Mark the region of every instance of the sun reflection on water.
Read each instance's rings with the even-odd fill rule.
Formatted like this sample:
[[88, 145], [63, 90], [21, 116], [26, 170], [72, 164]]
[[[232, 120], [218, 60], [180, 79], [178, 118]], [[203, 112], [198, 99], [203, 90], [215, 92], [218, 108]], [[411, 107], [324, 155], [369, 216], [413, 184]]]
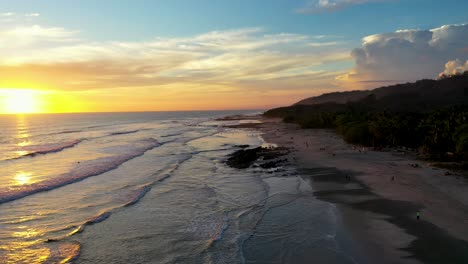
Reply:
[[32, 173], [24, 172], [19, 172], [14, 176], [14, 180], [17, 186], [18, 185], [24, 185], [31, 184], [32, 182]]
[[31, 143], [30, 141], [23, 141], [19, 143], [18, 142], [17, 146], [22, 147], [28, 146], [32, 144]]
[[29, 154], [31, 152], [27, 151], [22, 150], [18, 151], [15, 151], [15, 154], [18, 156], [24, 156]]
[[24, 149], [24, 147], [30, 146], [32, 143], [29, 139], [30, 136], [28, 123], [25, 116], [23, 115], [17, 115], [17, 123], [16, 127], [17, 132], [16, 133], [16, 138], [19, 142], [15, 143], [16, 147], [14, 152], [15, 156], [24, 156], [29, 154], [30, 152]]
[[12, 238], [15, 238], [15, 241], [11, 241], [0, 245], [0, 263], [12, 264], [29, 263], [39, 264], [44, 263], [59, 263], [64, 264], [73, 262], [80, 253], [81, 247], [79, 243], [73, 242], [57, 243], [46, 245], [41, 238], [46, 233], [30, 228], [26, 228], [25, 230], [12, 233]]
[[30, 135], [27, 130], [19, 130], [18, 133], [17, 138], [21, 139], [28, 138]]
[[0, 260], [3, 263], [11, 264], [26, 263], [45, 263], [49, 258], [51, 254], [50, 249], [46, 247], [40, 247], [36, 248], [23, 248], [16, 250], [10, 251], [2, 258]]
[[12, 235], [13, 237], [22, 238], [31, 238], [39, 236], [43, 234], [45, 232], [42, 232], [36, 229], [25, 226], [20, 226], [19, 228], [24, 230], [13, 232]]
[[[44, 263], [50, 258], [51, 252], [49, 248], [40, 245], [40, 237], [43, 236], [44, 232], [31, 227], [26, 226], [22, 225], [24, 226], [19, 226], [17, 231], [12, 232], [10, 237], [15, 240], [0, 245], [0, 261], [3, 263]], [[6, 255], [1, 255], [2, 251], [4, 251]]]
[[29, 132], [28, 125], [27, 121], [25, 117], [21, 115], [19, 115], [17, 119], [17, 137], [18, 139], [22, 139], [26, 138], [30, 136]]

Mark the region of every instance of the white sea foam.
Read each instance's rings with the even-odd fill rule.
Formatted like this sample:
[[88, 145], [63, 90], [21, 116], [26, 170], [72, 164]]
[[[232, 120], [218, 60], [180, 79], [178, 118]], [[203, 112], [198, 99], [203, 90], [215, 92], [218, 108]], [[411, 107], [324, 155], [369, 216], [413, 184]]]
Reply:
[[89, 177], [98, 175], [116, 168], [125, 162], [141, 155], [153, 148], [160, 145], [160, 143], [153, 139], [144, 139], [127, 146], [126, 148], [121, 148], [119, 153], [109, 156], [86, 161], [77, 164], [68, 172], [49, 179], [28, 185], [14, 186], [0, 189], [0, 203], [2, 203], [14, 200], [36, 193], [50, 190], [85, 179]]

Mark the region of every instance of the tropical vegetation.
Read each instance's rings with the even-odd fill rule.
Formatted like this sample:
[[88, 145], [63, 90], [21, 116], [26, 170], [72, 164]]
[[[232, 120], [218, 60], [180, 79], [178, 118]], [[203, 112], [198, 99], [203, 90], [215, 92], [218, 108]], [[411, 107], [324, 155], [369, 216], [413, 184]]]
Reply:
[[[360, 100], [343, 103], [329, 102], [305, 105], [301, 104], [269, 110], [264, 115], [274, 117], [281, 117], [285, 122], [296, 123], [305, 128], [326, 128], [335, 129], [348, 142], [377, 148], [401, 146], [416, 149], [427, 158], [446, 161], [468, 161], [468, 74], [464, 73], [454, 76], [446, 77], [440, 80], [425, 80], [414, 83], [398, 85], [398, 93], [389, 93], [387, 88], [384, 96], [376, 96], [379, 92], [366, 91], [366, 96]], [[427, 88], [421, 83], [425, 83], [436, 88], [437, 98], [426, 91], [434, 88]], [[411, 95], [405, 96], [404, 90], [411, 91]], [[444, 96], [444, 89], [448, 93]]]

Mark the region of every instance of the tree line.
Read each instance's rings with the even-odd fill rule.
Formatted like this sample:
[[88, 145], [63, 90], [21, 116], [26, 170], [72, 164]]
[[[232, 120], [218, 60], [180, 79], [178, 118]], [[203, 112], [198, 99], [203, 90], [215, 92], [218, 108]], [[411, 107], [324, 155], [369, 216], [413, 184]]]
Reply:
[[[402, 99], [390, 97], [378, 99], [372, 94], [356, 102], [349, 102], [344, 104], [334, 103], [326, 103], [311, 105], [296, 105], [274, 109], [265, 112], [265, 116], [282, 117], [284, 122], [296, 123], [305, 128], [324, 128], [335, 129], [348, 142], [377, 148], [401, 146], [416, 149], [426, 157], [433, 160], [454, 161], [468, 161], [468, 99], [460, 104], [439, 105], [435, 106], [425, 103], [419, 99], [413, 104], [406, 98], [408, 105], [412, 105], [406, 108], [401, 105]], [[416, 109], [424, 109], [420, 111]]]

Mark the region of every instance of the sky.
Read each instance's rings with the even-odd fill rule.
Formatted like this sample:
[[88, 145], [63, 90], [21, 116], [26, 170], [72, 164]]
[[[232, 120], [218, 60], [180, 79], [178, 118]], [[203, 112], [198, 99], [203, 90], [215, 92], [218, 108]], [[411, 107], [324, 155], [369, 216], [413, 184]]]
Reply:
[[441, 73], [450, 74], [468, 69], [468, 1], [388, 0], [181, 0], [86, 0], [74, 1], [52, 0], [1, 0], [0, 5], [0, 113], [28, 111], [33, 112], [84, 112], [204, 110], [231, 109], [264, 109], [291, 104], [301, 99], [327, 92], [374, 88], [395, 83], [413, 81], [424, 78], [437, 78]]

